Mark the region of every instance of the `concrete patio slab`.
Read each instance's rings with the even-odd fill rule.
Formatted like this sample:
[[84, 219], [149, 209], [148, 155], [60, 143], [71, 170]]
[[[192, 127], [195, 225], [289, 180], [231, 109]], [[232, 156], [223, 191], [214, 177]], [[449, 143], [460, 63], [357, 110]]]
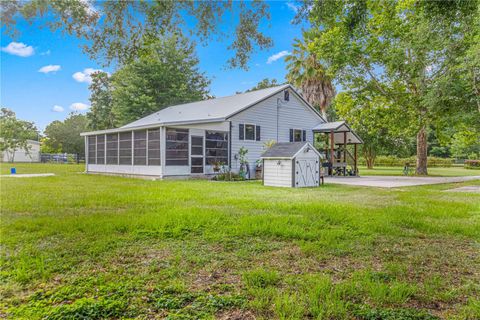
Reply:
[[414, 186], [422, 185], [439, 184], [452, 183], [476, 180], [480, 180], [480, 176], [449, 177], [417, 177], [395, 176], [363, 176], [359, 177], [325, 177], [325, 183], [340, 184], [360, 186], [378, 187], [385, 188], [390, 188]]
[[463, 186], [465, 187], [460, 187], [452, 189], [444, 190], [447, 192], [463, 192], [476, 193], [480, 193], [480, 186]]

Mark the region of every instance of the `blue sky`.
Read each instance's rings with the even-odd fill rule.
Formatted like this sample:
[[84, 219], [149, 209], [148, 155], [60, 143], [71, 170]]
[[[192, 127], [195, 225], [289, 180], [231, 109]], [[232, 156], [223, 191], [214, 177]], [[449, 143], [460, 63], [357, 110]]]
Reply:
[[[112, 72], [112, 68], [103, 68], [81, 51], [81, 41], [76, 37], [64, 35], [60, 31], [52, 32], [46, 28], [38, 28], [42, 21], [33, 25], [20, 21], [17, 27], [20, 33], [14, 40], [2, 34], [0, 45], [1, 73], [1, 106], [9, 108], [16, 112], [18, 118], [35, 122], [38, 128], [42, 130], [52, 121], [65, 119], [72, 110], [83, 113], [87, 112], [89, 104], [88, 73], [92, 70], [100, 69]], [[197, 53], [200, 60], [200, 68], [212, 81], [209, 92], [217, 97], [233, 94], [237, 91], [247, 90], [266, 77], [284, 81], [286, 71], [283, 53], [291, 51], [293, 39], [301, 37], [302, 27], [290, 23], [295, 14], [293, 2], [270, 2], [271, 19], [261, 27], [262, 31], [273, 39], [274, 45], [271, 49], [254, 54], [251, 59], [249, 71], [227, 68], [226, 62], [231, 55], [226, 48], [228, 41], [220, 42], [210, 41], [207, 46], [197, 45]]]

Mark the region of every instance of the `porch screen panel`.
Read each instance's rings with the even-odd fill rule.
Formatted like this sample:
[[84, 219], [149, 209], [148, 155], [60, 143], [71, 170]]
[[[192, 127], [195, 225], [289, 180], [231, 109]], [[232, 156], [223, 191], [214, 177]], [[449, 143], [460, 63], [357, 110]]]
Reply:
[[108, 134], [107, 137], [107, 141], [106, 160], [106, 164], [110, 164], [117, 165], [118, 163], [118, 133], [113, 133], [115, 134]]
[[160, 129], [149, 129], [148, 132], [148, 165], [154, 166], [158, 166], [161, 165], [160, 160]]
[[104, 164], [105, 162], [105, 135], [97, 135], [97, 164]]
[[228, 133], [224, 132], [206, 131], [205, 139], [206, 149], [206, 165], [213, 165], [216, 163], [222, 163], [228, 166]]
[[189, 162], [188, 160], [189, 152], [189, 133], [188, 129], [182, 129], [166, 128], [166, 165], [175, 166], [188, 166]]
[[146, 140], [147, 134], [146, 130], [142, 130], [140, 131], [134, 131], [134, 165], [146, 165]]
[[88, 136], [88, 163], [91, 164], [96, 164], [96, 136]]
[[120, 132], [119, 137], [119, 164], [126, 165], [131, 165], [132, 163], [132, 133], [131, 131], [129, 132]]

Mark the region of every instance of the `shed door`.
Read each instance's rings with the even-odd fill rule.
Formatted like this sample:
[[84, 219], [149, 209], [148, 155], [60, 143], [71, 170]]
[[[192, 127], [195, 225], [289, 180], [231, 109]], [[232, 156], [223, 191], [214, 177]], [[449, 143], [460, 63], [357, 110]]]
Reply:
[[319, 159], [295, 159], [295, 187], [311, 187], [319, 185]]

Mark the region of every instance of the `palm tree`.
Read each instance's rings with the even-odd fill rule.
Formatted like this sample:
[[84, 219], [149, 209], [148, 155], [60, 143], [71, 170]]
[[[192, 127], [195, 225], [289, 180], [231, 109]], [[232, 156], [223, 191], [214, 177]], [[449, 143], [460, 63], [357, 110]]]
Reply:
[[288, 71], [287, 78], [289, 82], [301, 89], [303, 96], [310, 104], [319, 109], [323, 117], [327, 120], [326, 112], [335, 94], [335, 89], [330, 78], [326, 74], [324, 69], [316, 55], [308, 50], [306, 43], [296, 38], [293, 48], [292, 54], [286, 57]]

